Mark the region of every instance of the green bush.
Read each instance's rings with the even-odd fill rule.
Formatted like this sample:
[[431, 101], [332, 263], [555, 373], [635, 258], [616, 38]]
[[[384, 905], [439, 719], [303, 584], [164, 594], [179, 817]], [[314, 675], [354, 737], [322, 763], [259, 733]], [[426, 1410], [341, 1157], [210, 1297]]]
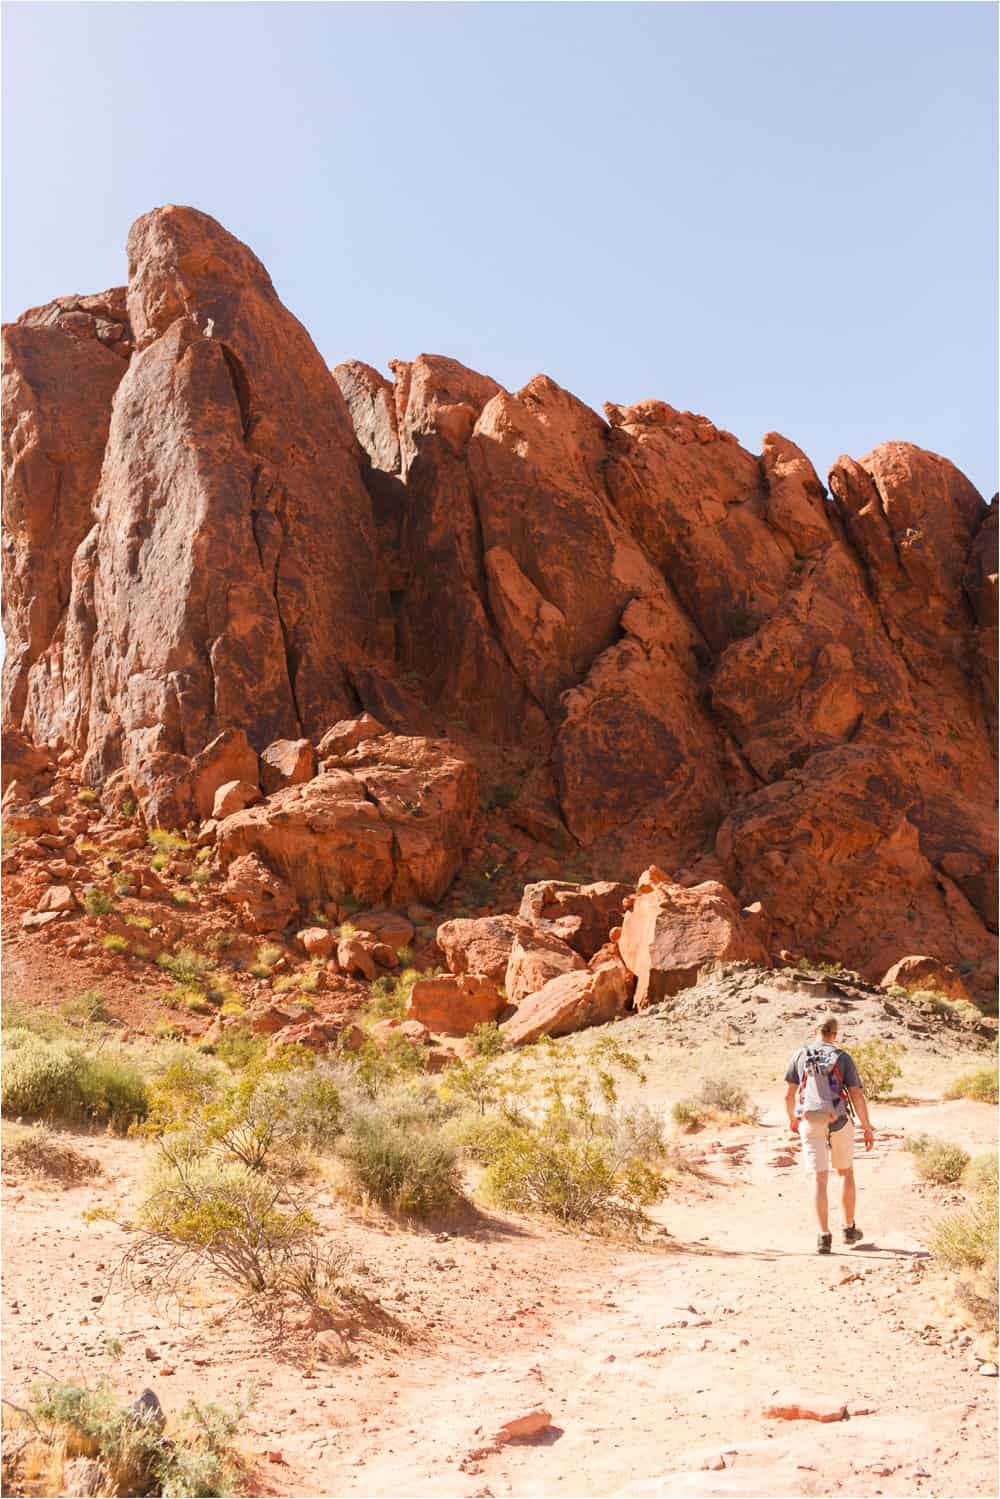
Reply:
[[688, 1100], [679, 1100], [671, 1107], [671, 1117], [677, 1128], [686, 1133], [692, 1133], [702, 1128], [708, 1121], [709, 1115], [707, 1110]]
[[711, 1110], [737, 1119], [756, 1122], [759, 1117], [759, 1110], [751, 1102], [745, 1088], [729, 1078], [710, 1078], [703, 1081], [698, 1093], [696, 1101]]
[[869, 1099], [876, 1100], [890, 1097], [895, 1083], [902, 1074], [901, 1060], [904, 1054], [903, 1046], [875, 1038], [851, 1047], [851, 1055], [856, 1065], [865, 1094]]
[[66, 1041], [48, 1041], [26, 1030], [5, 1030], [2, 1064], [2, 1108], [5, 1116], [70, 1124], [105, 1123], [124, 1133], [132, 1124], [144, 1118], [148, 1110], [148, 1094], [144, 1077], [133, 1061], [122, 1051], [102, 1051], [92, 1055]]
[[992, 1192], [996, 1194], [998, 1187], [998, 1155], [994, 1152], [974, 1157], [970, 1162], [965, 1174], [966, 1185], [974, 1192]]
[[958, 1077], [945, 1093], [946, 1099], [956, 1099], [963, 1098], [986, 1103], [997, 1104], [1000, 1099], [997, 1071], [994, 1067], [982, 1067]]
[[112, 897], [94, 885], [89, 885], [84, 889], [83, 902], [84, 908], [88, 915], [96, 916], [108, 914], [115, 909]]
[[427, 1217], [446, 1209], [460, 1196], [461, 1184], [457, 1151], [441, 1130], [429, 1124], [415, 1125], [374, 1106], [349, 1116], [342, 1154], [356, 1184], [375, 1202], [393, 1212], [418, 1218]]
[[510, 1127], [495, 1139], [486, 1176], [487, 1191], [500, 1205], [524, 1212], [541, 1212], [568, 1224], [580, 1225], [595, 1222], [621, 1226], [635, 1226], [644, 1220], [643, 1209], [658, 1200], [665, 1190], [665, 1181], [653, 1167], [636, 1157], [617, 1161], [608, 1139], [586, 1136], [575, 1131], [571, 1122], [555, 1113], [549, 1115], [540, 1127]]
[[947, 1185], [960, 1181], [970, 1162], [969, 1154], [957, 1144], [929, 1137], [925, 1134], [918, 1134], [907, 1141], [905, 1147], [915, 1158], [915, 1170], [920, 1179], [936, 1185]]
[[248, 1291], [263, 1291], [275, 1285], [289, 1261], [313, 1241], [317, 1225], [309, 1213], [289, 1199], [287, 1183], [235, 1161], [190, 1152], [186, 1142], [161, 1142], [160, 1157], [152, 1171], [138, 1217], [145, 1235], [132, 1253], [154, 1245], [171, 1247], [181, 1252], [172, 1269], [176, 1275], [185, 1257], [205, 1262]]
[[404, 1019], [413, 987], [418, 980], [425, 976], [417, 969], [411, 967], [403, 970], [398, 976], [385, 975], [371, 983], [368, 1011], [371, 1015], [380, 1018]]
[[498, 1024], [494, 1021], [487, 1021], [476, 1025], [468, 1037], [475, 1056], [487, 1059], [493, 1059], [503, 1054], [506, 1044]]
[[[52, 1382], [33, 1390], [31, 1413], [38, 1436], [25, 1453], [25, 1461], [56, 1475], [72, 1450], [92, 1451], [101, 1465], [101, 1492], [116, 1495], [164, 1495], [207, 1499], [237, 1492], [241, 1475], [229, 1445], [243, 1425], [249, 1404], [231, 1412], [212, 1404], [200, 1406], [191, 1401], [182, 1412], [178, 1426], [168, 1437], [164, 1432], [164, 1417], [160, 1411], [121, 1407], [109, 1383], [103, 1380], [94, 1391], [70, 1382]], [[31, 1487], [15, 1480], [15, 1492], [35, 1492]], [[39, 1447], [50, 1459], [39, 1464]], [[53, 1429], [47, 1434], [43, 1422]]]
[[980, 1159], [971, 1164], [968, 1174], [975, 1193], [972, 1202], [956, 1213], [946, 1216], [937, 1223], [930, 1236], [931, 1253], [947, 1268], [963, 1277], [956, 1285], [956, 1295], [977, 1326], [996, 1335], [1000, 1327], [1000, 1296], [998, 1292], [998, 1212], [997, 1161], [995, 1156]]

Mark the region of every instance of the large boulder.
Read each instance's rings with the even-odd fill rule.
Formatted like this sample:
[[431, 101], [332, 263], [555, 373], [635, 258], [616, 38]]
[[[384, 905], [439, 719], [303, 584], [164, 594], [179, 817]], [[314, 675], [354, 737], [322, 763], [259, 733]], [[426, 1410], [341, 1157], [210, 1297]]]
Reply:
[[230, 782], [242, 782], [256, 787], [258, 782], [258, 757], [243, 729], [227, 728], [193, 757], [191, 769], [191, 787], [196, 813], [201, 820], [212, 818], [216, 794], [220, 787]]
[[671, 997], [694, 984], [705, 965], [725, 961], [768, 962], [768, 954], [743, 919], [734, 895], [721, 883], [709, 881], [690, 888], [678, 884], [653, 866], [641, 876], [631, 908], [625, 913], [619, 944], [622, 959], [636, 979], [635, 1002], [637, 1010]]
[[342, 768], [325, 771], [312, 780], [280, 790], [259, 805], [233, 814], [218, 825], [216, 842], [223, 866], [250, 852], [258, 854], [283, 877], [302, 900], [338, 902], [348, 897], [369, 906], [387, 900], [404, 905], [411, 900], [438, 900], [447, 889], [470, 842], [477, 807], [475, 771], [444, 742], [393, 736], [360, 744], [341, 760]]
[[515, 938], [506, 970], [504, 985], [508, 1000], [511, 1004], [519, 1004], [526, 996], [536, 993], [550, 980], [562, 974], [583, 969], [586, 965], [578, 953], [556, 937], [541, 931], [522, 938]]
[[242, 919], [252, 930], [260, 932], [280, 931], [288, 924], [297, 911], [297, 900], [289, 884], [283, 880], [254, 853], [247, 853], [233, 859], [229, 865], [226, 878], [221, 888], [222, 898], [236, 909]]
[[261, 786], [266, 796], [277, 790], [309, 780], [315, 774], [316, 754], [311, 742], [306, 739], [281, 739], [264, 748], [260, 758]]
[[533, 930], [530, 923], [515, 916], [502, 914], [475, 918], [457, 918], [441, 924], [437, 929], [436, 940], [450, 972], [457, 974], [471, 972], [485, 974], [498, 985], [504, 984], [511, 953], [519, 936], [530, 941]]
[[494, 981], [482, 974], [461, 974], [422, 979], [413, 985], [407, 1008], [407, 1018], [421, 1022], [430, 1031], [453, 1035], [466, 1035], [483, 1023], [496, 1020], [505, 1005]]
[[565, 973], [550, 980], [536, 993], [526, 998], [519, 1006], [515, 1015], [501, 1026], [501, 1033], [510, 1044], [522, 1045], [546, 1036], [556, 1037], [607, 1022], [624, 1013], [632, 994], [632, 979], [622, 963], [611, 960], [593, 969]]
[[620, 924], [623, 916], [623, 902], [631, 893], [631, 887], [621, 883], [605, 881], [584, 885], [563, 881], [550, 880], [527, 885], [523, 892], [519, 913], [522, 919], [531, 923], [538, 931], [559, 938], [588, 960], [605, 943], [611, 928]]
[[881, 979], [881, 986], [886, 989], [900, 987], [912, 993], [924, 991], [936, 993], [954, 1001], [971, 1002], [971, 997], [959, 972], [953, 967], [931, 956], [911, 955], [901, 959], [890, 967]]

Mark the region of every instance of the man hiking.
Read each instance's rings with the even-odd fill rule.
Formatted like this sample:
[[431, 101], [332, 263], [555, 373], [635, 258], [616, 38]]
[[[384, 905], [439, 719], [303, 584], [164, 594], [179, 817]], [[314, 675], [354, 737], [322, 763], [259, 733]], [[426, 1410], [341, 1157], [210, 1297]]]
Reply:
[[820, 1230], [816, 1252], [828, 1255], [832, 1250], [832, 1234], [829, 1228], [828, 1183], [831, 1166], [841, 1176], [845, 1243], [852, 1246], [864, 1237], [855, 1222], [856, 1187], [853, 1169], [854, 1141], [853, 1117], [855, 1113], [862, 1126], [866, 1151], [873, 1147], [873, 1131], [857, 1067], [849, 1054], [837, 1047], [838, 1021], [830, 1015], [818, 1025], [814, 1042], [797, 1050], [786, 1072], [786, 1106], [790, 1127], [801, 1139], [803, 1168], [815, 1177], [815, 1207]]

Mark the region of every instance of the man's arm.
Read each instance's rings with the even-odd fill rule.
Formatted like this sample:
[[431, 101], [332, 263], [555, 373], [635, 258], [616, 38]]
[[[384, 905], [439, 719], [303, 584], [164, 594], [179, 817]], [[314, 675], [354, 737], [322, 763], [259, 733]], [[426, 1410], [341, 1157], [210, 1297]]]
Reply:
[[789, 1083], [786, 1088], [785, 1102], [786, 1110], [788, 1115], [790, 1128], [793, 1132], [798, 1133], [800, 1120], [795, 1116], [795, 1102], [797, 1094], [797, 1085], [794, 1083]]
[[870, 1151], [873, 1146], [873, 1130], [868, 1112], [867, 1102], [863, 1090], [860, 1086], [849, 1086], [847, 1090], [857, 1116], [861, 1122], [866, 1150]]

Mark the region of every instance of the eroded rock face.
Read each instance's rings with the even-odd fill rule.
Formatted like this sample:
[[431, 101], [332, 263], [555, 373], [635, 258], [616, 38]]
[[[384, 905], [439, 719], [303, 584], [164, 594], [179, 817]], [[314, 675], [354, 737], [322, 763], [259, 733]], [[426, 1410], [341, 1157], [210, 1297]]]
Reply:
[[282, 789], [257, 805], [225, 818], [217, 827], [216, 842], [224, 866], [252, 852], [289, 883], [300, 899], [314, 902], [350, 898], [372, 906], [385, 899], [401, 906], [412, 900], [437, 900], [449, 885], [468, 846], [476, 811], [477, 783], [474, 769], [455, 755], [446, 743], [385, 735], [377, 741], [363, 741], [340, 761], [344, 768], [325, 771], [312, 780]]
[[[206, 819], [220, 784], [261, 779], [269, 801], [247, 812], [254, 830], [226, 834], [316, 892], [361, 886], [364, 900], [403, 900], [442, 889], [461, 863], [473, 812], [463, 791], [416, 758], [401, 764], [398, 745], [448, 736], [510, 787], [509, 822], [551, 850], [584, 849], [593, 871], [630, 883], [653, 862], [687, 886], [722, 881], [743, 909], [760, 902], [780, 947], [839, 960], [875, 979], [915, 948], [975, 969], [968, 983], [985, 996], [995, 975], [996, 514], [948, 459], [898, 441], [834, 464], [827, 490], [793, 441], [768, 432], [757, 457], [707, 419], [652, 400], [595, 413], [544, 375], [514, 392], [440, 354], [393, 363], [391, 378], [350, 359], [331, 373], [251, 251], [203, 213], [166, 206], [140, 218], [129, 237], [129, 287], [34, 308], [6, 330], [4, 462], [5, 728], [83, 758], [88, 782], [101, 789], [119, 771], [148, 824]], [[586, 959], [603, 944], [609, 928], [576, 910], [538, 917]], [[514, 937], [508, 932], [483, 959], [501, 983]], [[332, 779], [310, 791], [312, 749]]]
[[467, 1035], [478, 1025], [495, 1020], [505, 1005], [493, 981], [484, 975], [467, 973], [419, 980], [412, 988], [407, 1011], [408, 1019], [419, 1022], [433, 1032], [454, 1035]]

